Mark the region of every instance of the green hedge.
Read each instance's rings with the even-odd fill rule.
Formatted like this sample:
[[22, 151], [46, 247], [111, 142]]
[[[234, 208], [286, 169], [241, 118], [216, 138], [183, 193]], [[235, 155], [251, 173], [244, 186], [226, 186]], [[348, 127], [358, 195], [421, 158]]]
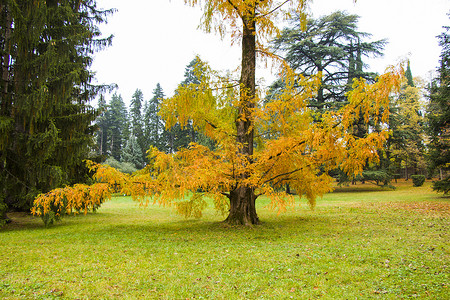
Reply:
[[413, 182], [413, 185], [416, 187], [422, 186], [424, 184], [426, 177], [423, 175], [412, 175], [411, 178]]

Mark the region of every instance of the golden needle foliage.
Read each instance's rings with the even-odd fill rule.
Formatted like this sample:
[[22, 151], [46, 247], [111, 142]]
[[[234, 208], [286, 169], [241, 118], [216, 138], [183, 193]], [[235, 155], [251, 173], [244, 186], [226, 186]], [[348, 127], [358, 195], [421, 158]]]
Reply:
[[[161, 116], [171, 120], [168, 125], [190, 119], [196, 128], [217, 142], [217, 148], [213, 150], [195, 144], [174, 154], [167, 154], [152, 150], [150, 154], [152, 160], [153, 178], [158, 181], [162, 202], [169, 203], [199, 189], [215, 198], [220, 208], [228, 202], [222, 197], [240, 185], [253, 187], [257, 195], [269, 195], [272, 199], [271, 207], [283, 210], [294, 202], [279, 189], [287, 184], [300, 195], [305, 195], [309, 201], [310, 205], [314, 205], [315, 198], [331, 190], [330, 184], [332, 179], [326, 172], [340, 166], [349, 174], [361, 173], [364, 164], [378, 160], [377, 151], [387, 138], [388, 131], [374, 131], [361, 138], [353, 136], [353, 124], [362, 115], [366, 121], [370, 119], [380, 126], [387, 121], [389, 96], [398, 89], [402, 75], [402, 70], [391, 69], [373, 84], [368, 84], [363, 80], [354, 81], [353, 89], [348, 95], [349, 104], [336, 112], [329, 112], [322, 116], [322, 122], [313, 122], [312, 115], [316, 112], [308, 107], [308, 100], [312, 98], [316, 92], [320, 77], [305, 78], [285, 69], [284, 77], [286, 89], [266, 106], [259, 102], [249, 115], [253, 120], [257, 138], [255, 153], [250, 157], [245, 157], [236, 150], [240, 147], [235, 140], [236, 130], [234, 124], [239, 103], [227, 87], [229, 80], [225, 80], [222, 87], [217, 86], [221, 79], [213, 78], [213, 73], [205, 74], [201, 83], [184, 88], [183, 92], [163, 102]], [[203, 63], [199, 68], [208, 73]]]
[[[316, 198], [330, 191], [332, 179], [327, 172], [340, 167], [349, 174], [361, 173], [364, 164], [378, 160], [377, 151], [387, 138], [386, 125], [390, 95], [398, 90], [403, 70], [392, 69], [380, 76], [374, 84], [368, 84], [363, 80], [356, 80], [348, 97], [349, 103], [336, 112], [329, 112], [322, 115], [320, 122], [313, 122], [315, 111], [308, 106], [309, 100], [315, 96], [320, 82], [321, 74], [307, 78], [294, 73], [286, 64], [263, 47], [264, 42], [279, 31], [274, 22], [281, 17], [287, 17], [294, 13], [304, 17], [306, 1], [214, 0], [203, 1], [185, 0], [188, 5], [204, 4], [203, 26], [207, 32], [214, 28], [221, 34], [230, 33], [235, 42], [242, 37], [242, 24], [256, 35], [256, 51], [262, 58], [272, 57], [278, 62], [285, 89], [268, 103], [262, 101], [243, 83], [221, 75], [199, 59], [194, 72], [200, 83], [179, 86], [175, 95], [162, 103], [160, 113], [169, 128], [178, 122], [184, 127], [189, 120], [197, 131], [202, 132], [217, 144], [213, 150], [197, 144], [193, 144], [172, 154], [163, 153], [154, 148], [148, 151], [150, 164], [132, 176], [125, 175], [111, 168], [95, 165], [90, 166], [96, 170], [95, 180], [109, 185], [108, 193], [113, 190], [130, 195], [144, 206], [151, 200], [162, 205], [173, 205], [182, 215], [199, 217], [206, 204], [204, 195], [214, 199], [215, 208], [224, 214], [230, 209], [230, 202], [237, 193], [248, 190], [251, 202], [261, 195], [268, 195], [272, 200], [269, 207], [283, 211], [294, 204], [294, 198], [286, 193], [284, 188], [286, 184], [299, 195], [306, 197], [310, 205], [314, 206]], [[36, 205], [43, 208], [38, 213], [52, 210], [39, 203], [56, 203], [67, 197], [67, 191], [76, 187], [50, 193], [37, 199]], [[353, 135], [353, 124], [361, 118], [373, 122], [377, 129], [360, 138]], [[251, 137], [246, 142], [242, 142], [241, 136]], [[242, 133], [242, 122], [249, 124]]]
[[87, 160], [87, 165], [91, 171], [95, 171], [94, 178], [99, 181], [91, 185], [77, 184], [71, 187], [58, 188], [44, 194], [40, 194], [34, 201], [33, 206], [31, 211], [33, 215], [41, 216], [46, 226], [51, 224], [55, 221], [59, 220], [65, 215], [82, 213], [87, 214], [88, 211], [94, 211], [101, 206], [104, 201], [111, 198], [111, 193], [119, 186], [123, 185], [126, 180], [126, 175], [118, 171], [111, 167], [97, 164]]

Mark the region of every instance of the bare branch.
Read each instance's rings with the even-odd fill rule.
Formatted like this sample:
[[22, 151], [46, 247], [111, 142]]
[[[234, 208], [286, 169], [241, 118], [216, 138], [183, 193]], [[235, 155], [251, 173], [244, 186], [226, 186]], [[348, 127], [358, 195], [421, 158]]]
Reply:
[[263, 184], [265, 184], [278, 178], [284, 176], [290, 175], [302, 170], [303, 170], [303, 168], [299, 168], [289, 172], [284, 172], [286, 173], [279, 174], [271, 178], [266, 180]]
[[239, 16], [242, 17], [242, 16], [241, 12], [240, 12], [238, 7], [231, 1], [233, 0], [227, 0], [227, 1], [236, 11]]
[[291, 1], [292, 0], [287, 0], [285, 1], [281, 4], [270, 11], [262, 15], [257, 16], [257, 18], [263, 18], [273, 13], [279, 9], [287, 3]]

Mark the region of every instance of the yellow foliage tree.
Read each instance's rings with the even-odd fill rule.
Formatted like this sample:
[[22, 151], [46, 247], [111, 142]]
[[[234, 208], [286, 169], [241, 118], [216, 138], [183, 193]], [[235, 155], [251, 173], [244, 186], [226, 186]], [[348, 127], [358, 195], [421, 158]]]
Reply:
[[[195, 69], [199, 83], [179, 86], [176, 95], [163, 101], [160, 112], [168, 127], [178, 123], [184, 126], [189, 121], [197, 129], [216, 142], [215, 150], [194, 143], [174, 154], [163, 153], [154, 148], [149, 150], [150, 164], [132, 177], [106, 170], [97, 169], [97, 180], [117, 186], [121, 192], [131, 195], [145, 206], [152, 198], [155, 203], [174, 206], [182, 215], [199, 217], [206, 204], [203, 195], [214, 199], [215, 208], [227, 215], [226, 222], [230, 224], [248, 225], [260, 223], [254, 203], [260, 195], [268, 195], [272, 200], [270, 206], [281, 211], [294, 204], [293, 198], [281, 189], [287, 184], [300, 195], [305, 195], [310, 205], [314, 206], [316, 197], [330, 191], [332, 179], [327, 172], [340, 166], [349, 174], [361, 172], [367, 161], [378, 160], [377, 151], [387, 138], [387, 132], [372, 132], [361, 138], [352, 135], [354, 121], [362, 118], [382, 123], [387, 121], [389, 97], [392, 91], [398, 88], [402, 71], [393, 69], [379, 77], [376, 83], [369, 85], [363, 80], [356, 80], [348, 97], [350, 103], [338, 111], [324, 114], [321, 123], [313, 122], [313, 112], [308, 106], [308, 102], [317, 91], [320, 81], [320, 75], [308, 78], [296, 74], [284, 63], [268, 51], [263, 44], [280, 31], [275, 24], [277, 19], [295, 13], [305, 18], [306, 1], [216, 0], [185, 0], [188, 5], [204, 5], [203, 25], [206, 31], [216, 30], [223, 36], [230, 33], [233, 43], [241, 42], [242, 48], [242, 61], [239, 80], [235, 81], [214, 71], [205, 63], [200, 60]], [[256, 59], [258, 54], [262, 58], [272, 58], [279, 62], [280, 74], [285, 82], [284, 92], [264, 106], [256, 89]]]
[[[217, 143], [217, 148], [213, 151], [199, 145], [194, 145], [173, 155], [164, 154], [153, 149], [150, 155], [153, 159], [152, 172], [160, 190], [157, 196], [165, 203], [170, 203], [173, 199], [182, 198], [188, 193], [199, 191], [214, 197], [217, 209], [230, 212], [225, 222], [232, 224], [259, 224], [254, 202], [261, 195], [269, 195], [272, 200], [271, 206], [282, 210], [293, 203], [292, 197], [280, 192], [280, 187], [288, 183], [298, 194], [306, 196], [310, 204], [314, 205], [315, 198], [331, 190], [331, 179], [326, 172], [339, 165], [349, 173], [360, 173], [365, 162], [377, 160], [377, 149], [381, 147], [387, 136], [386, 132], [373, 132], [362, 138], [352, 136], [352, 126], [362, 113], [366, 121], [372, 118], [379, 122], [386, 122], [389, 95], [400, 83], [401, 71], [392, 70], [379, 78], [375, 84], [369, 85], [363, 80], [355, 81], [352, 92], [348, 94], [350, 103], [338, 112], [325, 114], [321, 123], [312, 123], [312, 111], [307, 106], [308, 100], [312, 98], [320, 82], [320, 77], [305, 78], [292, 72], [282, 61], [278, 60], [282, 76], [286, 87], [283, 93], [263, 107], [256, 89], [256, 57], [278, 59], [264, 47], [265, 42], [279, 32], [275, 23], [279, 18], [297, 14], [304, 20], [307, 1], [216, 0], [203, 1], [185, 0], [189, 5], [204, 5], [203, 28], [208, 32], [214, 29], [222, 35], [231, 34], [233, 43], [240, 42], [242, 47], [242, 63], [240, 69], [240, 79], [236, 82], [220, 76], [203, 63], [199, 63], [197, 70], [201, 83], [180, 87], [179, 93], [162, 104], [161, 113], [169, 127], [178, 122], [183, 125], [190, 119], [196, 129], [203, 132]], [[189, 205], [176, 204], [186, 213], [186, 209], [194, 207], [192, 198]], [[196, 201], [201, 202], [201, 197], [195, 196]]]

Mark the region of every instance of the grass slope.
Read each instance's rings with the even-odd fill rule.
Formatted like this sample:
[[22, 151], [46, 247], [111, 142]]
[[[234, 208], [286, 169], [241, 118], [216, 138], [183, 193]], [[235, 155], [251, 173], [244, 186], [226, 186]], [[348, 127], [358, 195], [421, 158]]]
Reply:
[[187, 220], [175, 215], [172, 209], [155, 206], [141, 209], [127, 197], [117, 197], [103, 205], [96, 214], [68, 218], [46, 230], [40, 219], [21, 214], [12, 215], [14, 222], [0, 230], [0, 298], [7, 299], [264, 299], [386, 299], [409, 298], [449, 299], [449, 229], [450, 201], [432, 192], [429, 186], [413, 188], [410, 182], [394, 191], [365, 186], [341, 188], [319, 200], [315, 210], [311, 211], [304, 203], [292, 210], [280, 215], [264, 208], [268, 199], [259, 200], [258, 212], [263, 225], [252, 228], [228, 227], [219, 222], [224, 219], [209, 208], [201, 220]]

